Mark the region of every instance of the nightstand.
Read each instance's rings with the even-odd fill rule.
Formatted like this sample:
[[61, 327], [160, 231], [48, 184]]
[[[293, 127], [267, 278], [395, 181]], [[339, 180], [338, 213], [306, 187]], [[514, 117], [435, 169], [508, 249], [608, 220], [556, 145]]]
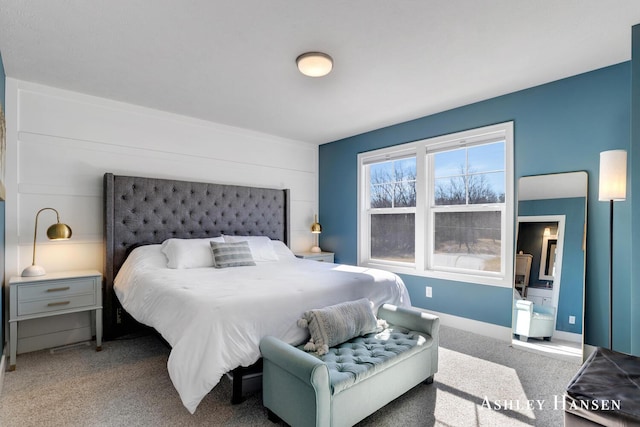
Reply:
[[16, 276], [10, 278], [9, 312], [10, 336], [10, 356], [9, 371], [15, 370], [17, 349], [17, 325], [19, 321], [79, 312], [95, 310], [96, 334], [96, 351], [100, 351], [102, 343], [102, 274], [94, 269], [53, 273], [35, 277], [26, 277]]
[[333, 263], [334, 261], [334, 252], [299, 252], [295, 253], [296, 257], [304, 259], [308, 259], [322, 262], [326, 262]]

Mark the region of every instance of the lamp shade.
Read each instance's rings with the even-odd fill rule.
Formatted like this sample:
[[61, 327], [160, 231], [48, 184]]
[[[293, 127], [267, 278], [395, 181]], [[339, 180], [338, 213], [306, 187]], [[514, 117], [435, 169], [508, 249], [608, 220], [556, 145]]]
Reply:
[[47, 235], [48, 239], [53, 240], [65, 240], [71, 238], [72, 234], [71, 228], [67, 225], [63, 223], [57, 223], [50, 226], [47, 230]]
[[608, 150], [600, 153], [599, 188], [599, 201], [622, 201], [626, 199], [627, 159], [627, 152], [624, 150]]
[[320, 234], [322, 231], [322, 227], [320, 223], [318, 223], [317, 216], [317, 214], [314, 219], [314, 223], [311, 226], [311, 232], [314, 234]]
[[329, 55], [319, 52], [306, 52], [297, 57], [296, 61], [299, 71], [306, 76], [315, 77], [323, 77], [331, 72], [333, 65], [333, 60]]

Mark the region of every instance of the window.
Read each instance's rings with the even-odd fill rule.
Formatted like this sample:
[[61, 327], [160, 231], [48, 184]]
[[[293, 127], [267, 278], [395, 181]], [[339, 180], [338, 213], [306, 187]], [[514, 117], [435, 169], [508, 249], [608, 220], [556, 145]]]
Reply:
[[397, 262], [408, 262], [413, 263], [415, 259], [415, 218], [416, 196], [416, 158], [410, 158], [373, 163], [368, 168], [369, 181], [368, 216], [370, 243], [370, 249], [369, 258], [374, 259]]
[[479, 272], [501, 272], [502, 242], [501, 236], [505, 202], [505, 145], [504, 141], [489, 143], [482, 143], [468, 147], [450, 149], [427, 155], [432, 165], [430, 169], [434, 184], [430, 209], [433, 228], [433, 235], [429, 249], [430, 267], [434, 269], [449, 270], [464, 269]]
[[513, 135], [512, 122], [405, 144], [359, 155], [359, 263], [402, 272], [484, 284], [511, 286], [510, 280], [512, 269], [510, 259], [513, 231], [513, 163], [512, 159]]

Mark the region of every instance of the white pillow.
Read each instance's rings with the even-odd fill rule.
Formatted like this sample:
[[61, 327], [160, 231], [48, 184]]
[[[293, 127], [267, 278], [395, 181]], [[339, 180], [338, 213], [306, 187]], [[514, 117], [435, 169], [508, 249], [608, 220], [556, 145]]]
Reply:
[[287, 259], [296, 259], [296, 256], [284, 242], [277, 240], [272, 240], [272, 246], [276, 254], [280, 260]]
[[272, 242], [267, 236], [235, 236], [223, 235], [224, 242], [231, 243], [246, 241], [248, 242], [252, 255], [254, 261], [258, 262], [265, 261], [278, 261], [279, 259], [273, 248]]
[[224, 240], [222, 236], [213, 238], [191, 239], [179, 239], [173, 238], [165, 240], [161, 246], [161, 250], [167, 258], [167, 267], [174, 269], [186, 269], [193, 268], [214, 267], [214, 262], [211, 250], [210, 242], [213, 241], [222, 243]]

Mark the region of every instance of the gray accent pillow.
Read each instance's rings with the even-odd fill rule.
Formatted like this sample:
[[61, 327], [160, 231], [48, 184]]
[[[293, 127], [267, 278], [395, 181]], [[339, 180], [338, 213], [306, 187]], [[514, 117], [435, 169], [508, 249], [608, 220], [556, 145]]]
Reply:
[[311, 338], [304, 348], [308, 351], [316, 351], [318, 355], [326, 354], [329, 348], [358, 336], [377, 331], [377, 320], [373, 312], [372, 305], [368, 299], [364, 298], [359, 300], [346, 302], [323, 308], [311, 310], [304, 313], [302, 318], [297, 322], [300, 327], [308, 327]]
[[210, 244], [215, 268], [222, 268], [244, 266], [255, 266], [255, 265], [249, 245], [247, 241], [237, 242], [231, 243], [211, 241]]

